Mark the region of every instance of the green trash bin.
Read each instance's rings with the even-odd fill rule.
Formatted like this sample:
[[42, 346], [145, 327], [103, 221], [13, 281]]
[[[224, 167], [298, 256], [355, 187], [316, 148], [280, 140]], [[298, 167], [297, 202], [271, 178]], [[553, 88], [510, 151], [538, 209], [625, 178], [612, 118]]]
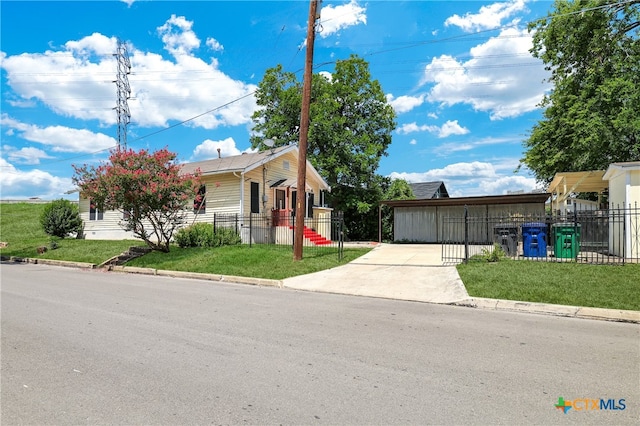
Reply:
[[552, 225], [552, 236], [554, 243], [554, 253], [556, 258], [569, 259], [576, 259], [579, 252], [580, 240], [580, 231], [581, 225], [568, 222], [564, 223], [556, 223]]

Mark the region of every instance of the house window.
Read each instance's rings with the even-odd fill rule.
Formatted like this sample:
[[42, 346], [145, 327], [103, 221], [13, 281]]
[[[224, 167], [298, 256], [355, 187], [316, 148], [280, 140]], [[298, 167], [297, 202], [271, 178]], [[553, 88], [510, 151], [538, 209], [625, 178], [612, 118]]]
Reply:
[[286, 170], [290, 170], [290, 165], [289, 161], [285, 160], [283, 160], [283, 169]]
[[104, 213], [96, 207], [96, 206], [92, 200], [88, 200], [90, 201], [89, 220], [103, 220], [104, 218]]
[[259, 183], [255, 182], [251, 182], [250, 192], [251, 202], [251, 213], [259, 213]]
[[126, 210], [128, 211], [123, 211], [123, 220], [127, 221], [131, 219], [131, 211]]
[[202, 185], [199, 189], [197, 194], [194, 200], [193, 207], [195, 214], [204, 214], [206, 211], [206, 185]]

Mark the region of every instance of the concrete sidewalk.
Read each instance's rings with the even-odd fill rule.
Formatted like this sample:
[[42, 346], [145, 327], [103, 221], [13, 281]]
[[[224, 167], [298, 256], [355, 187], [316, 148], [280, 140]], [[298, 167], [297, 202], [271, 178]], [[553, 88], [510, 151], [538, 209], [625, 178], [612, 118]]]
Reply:
[[468, 300], [469, 296], [454, 266], [444, 266], [441, 260], [441, 245], [391, 244], [379, 244], [370, 252], [346, 265], [302, 276], [293, 277], [283, 280], [283, 286], [293, 289], [386, 298], [413, 301], [448, 304]]

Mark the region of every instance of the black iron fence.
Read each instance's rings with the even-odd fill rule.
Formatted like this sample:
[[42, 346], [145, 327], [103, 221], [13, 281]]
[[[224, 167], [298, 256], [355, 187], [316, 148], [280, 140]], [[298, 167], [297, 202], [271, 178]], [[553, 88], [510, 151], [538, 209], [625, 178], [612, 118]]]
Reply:
[[[222, 227], [234, 229], [240, 236], [243, 244], [251, 246], [255, 244], [262, 244], [292, 250], [295, 238], [296, 226], [296, 217], [289, 212], [275, 211], [268, 215], [260, 214], [241, 215], [237, 214], [214, 214], [213, 220], [214, 232]], [[336, 253], [339, 259], [343, 258], [344, 240], [343, 234], [344, 220], [342, 212], [333, 212], [330, 214], [326, 214], [311, 218], [305, 218], [303, 230], [304, 235], [303, 242], [303, 254]]]
[[444, 262], [464, 262], [500, 254], [511, 258], [550, 261], [570, 261], [599, 264], [619, 264], [640, 262], [640, 206], [635, 204], [626, 206], [611, 206], [607, 209], [577, 211], [561, 215], [512, 214], [498, 217], [481, 217], [469, 216], [466, 209], [463, 217], [443, 217], [443, 231], [442, 258]]

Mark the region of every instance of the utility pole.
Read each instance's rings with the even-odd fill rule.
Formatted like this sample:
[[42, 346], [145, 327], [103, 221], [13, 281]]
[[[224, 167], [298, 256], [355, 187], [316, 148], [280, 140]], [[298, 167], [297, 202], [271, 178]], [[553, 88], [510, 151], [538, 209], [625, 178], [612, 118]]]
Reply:
[[295, 220], [294, 243], [294, 252], [293, 257], [294, 261], [302, 260], [303, 255], [304, 229], [304, 220], [306, 212], [306, 170], [307, 148], [307, 141], [309, 125], [309, 115], [311, 92], [311, 87], [313, 64], [313, 56], [316, 22], [319, 18], [317, 11], [319, 0], [311, 0], [309, 12], [307, 38], [307, 48], [304, 77], [302, 99], [299, 146], [297, 185], [296, 210]]
[[114, 82], [117, 88], [117, 104], [115, 108], [117, 115], [117, 128], [118, 150], [123, 148], [126, 149], [127, 141], [127, 127], [130, 122], [131, 117], [128, 105], [128, 99], [130, 99], [131, 90], [129, 85], [128, 76], [131, 72], [131, 66], [127, 50], [126, 45], [122, 40], [118, 39], [117, 46], [117, 51], [114, 55], [117, 61], [117, 78]]

